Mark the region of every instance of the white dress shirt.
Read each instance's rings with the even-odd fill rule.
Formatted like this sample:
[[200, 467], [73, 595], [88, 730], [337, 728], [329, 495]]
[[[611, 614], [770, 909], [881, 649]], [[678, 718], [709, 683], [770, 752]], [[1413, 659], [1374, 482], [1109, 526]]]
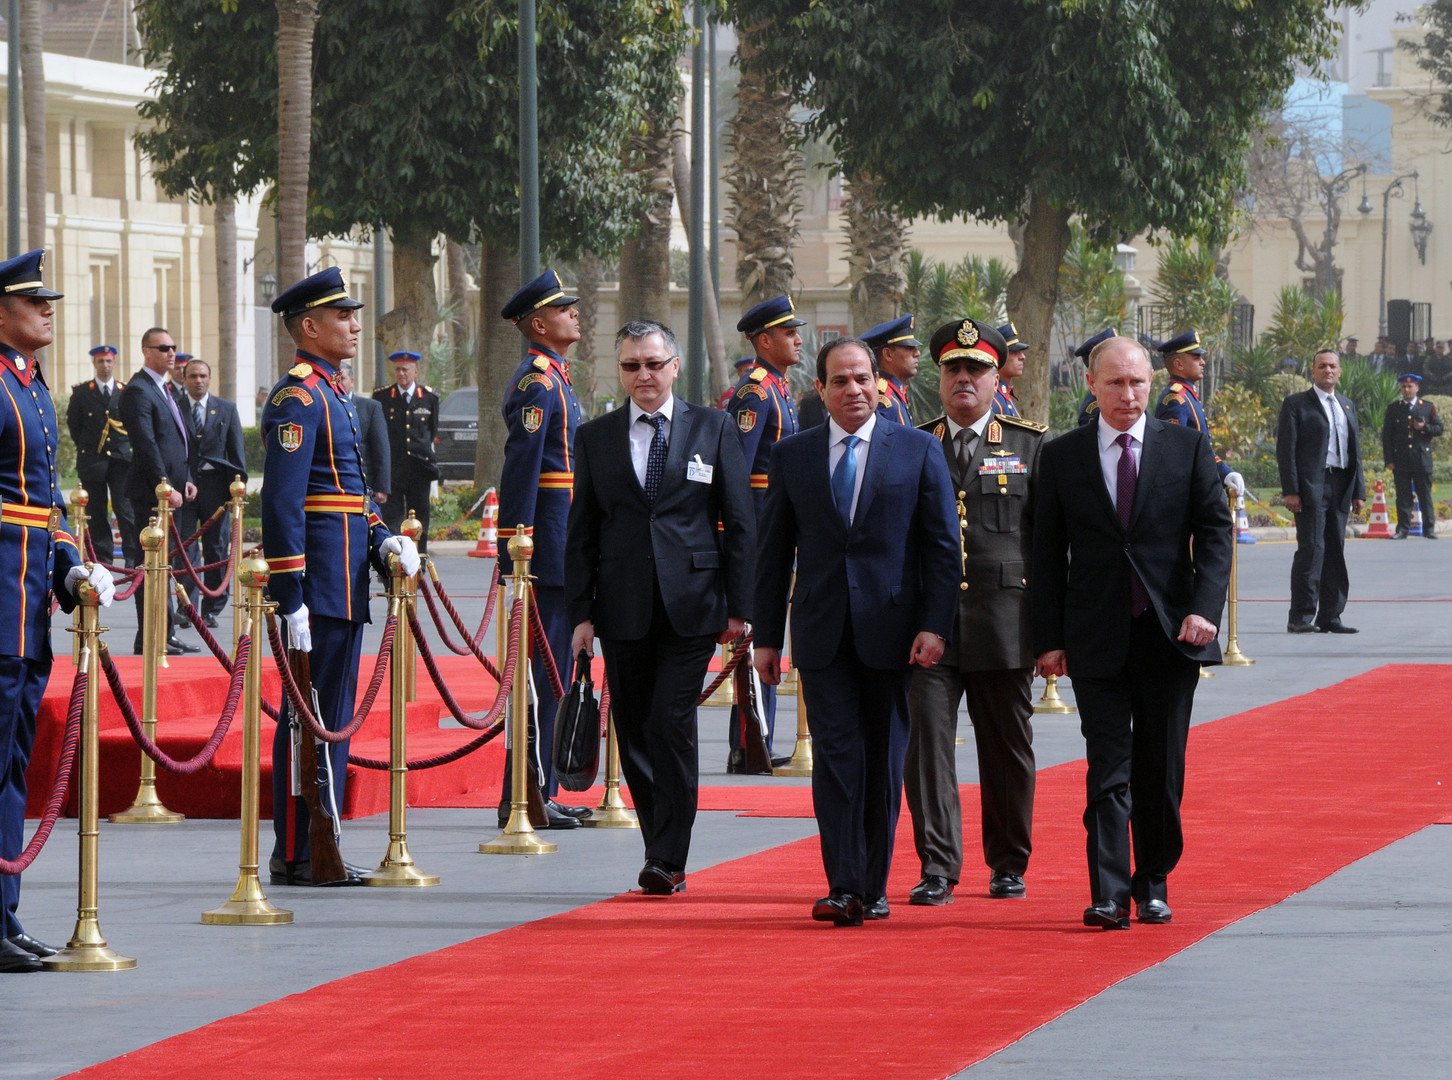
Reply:
[[1327, 413], [1332, 435], [1328, 442], [1326, 468], [1344, 468], [1348, 459], [1348, 422], [1344, 411], [1334, 394], [1323, 391], [1318, 387], [1314, 387], [1315, 391]]
[[[1104, 421], [1102, 416], [1097, 420], [1100, 463], [1111, 504], [1117, 506], [1117, 483], [1119, 464], [1123, 449], [1116, 441], [1122, 433]], [[1132, 438], [1130, 450], [1138, 474], [1146, 424], [1146, 416], [1142, 414], [1128, 432]]]
[[639, 422], [641, 417], [652, 415], [663, 415], [666, 420], [663, 430], [667, 445], [670, 441], [674, 404], [673, 393], [662, 404], [655, 414], [648, 414], [632, 400], [629, 406], [629, 421], [628, 432], [632, 465], [637, 478], [643, 489], [645, 485], [650, 444], [654, 437], [654, 425]]
[[[976, 435], [974, 453], [982, 443], [983, 435], [987, 425], [993, 417], [991, 408], [974, 422], [966, 427]], [[949, 416], [946, 420], [951, 439], [951, 452], [956, 461], [959, 457], [959, 435], [965, 429]]]
[[854, 520], [865, 473], [868, 454], [877, 419], [875, 410], [856, 432], [848, 433], [833, 420], [829, 418], [829, 450], [828, 473], [829, 484], [834, 473], [846, 450], [844, 441], [850, 433], [861, 441], [857, 448], [856, 461], [856, 473], [851, 504], [851, 511], [847, 520]]

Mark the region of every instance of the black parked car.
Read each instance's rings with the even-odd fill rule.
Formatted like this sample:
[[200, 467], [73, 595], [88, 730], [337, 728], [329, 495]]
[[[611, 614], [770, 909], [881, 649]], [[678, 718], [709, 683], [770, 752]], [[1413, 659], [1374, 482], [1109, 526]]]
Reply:
[[442, 480], [473, 480], [478, 436], [478, 387], [463, 387], [450, 392], [440, 405], [436, 454]]

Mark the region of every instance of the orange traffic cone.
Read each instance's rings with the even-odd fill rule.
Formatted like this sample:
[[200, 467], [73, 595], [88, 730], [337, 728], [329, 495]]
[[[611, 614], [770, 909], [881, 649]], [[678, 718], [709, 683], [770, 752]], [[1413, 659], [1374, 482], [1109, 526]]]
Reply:
[[499, 501], [495, 488], [489, 488], [485, 496], [480, 529], [475, 549], [468, 552], [468, 557], [485, 558], [498, 558], [498, 527]]
[[1385, 482], [1379, 479], [1373, 483], [1373, 497], [1370, 510], [1369, 527], [1363, 538], [1392, 538], [1392, 531], [1389, 523]]

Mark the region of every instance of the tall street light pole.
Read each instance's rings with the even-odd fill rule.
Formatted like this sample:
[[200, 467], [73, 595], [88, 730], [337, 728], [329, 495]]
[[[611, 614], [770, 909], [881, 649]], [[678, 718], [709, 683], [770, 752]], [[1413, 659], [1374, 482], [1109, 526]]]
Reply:
[[698, 0], [693, 9], [694, 42], [692, 61], [691, 176], [691, 219], [688, 225], [689, 236], [690, 266], [686, 397], [694, 403], [705, 403], [707, 396], [705, 329], [705, 291], [708, 287], [704, 221], [705, 217], [706, 97], [705, 74], [706, 54], [704, 5]]
[[[1390, 181], [1383, 192], [1383, 217], [1381, 229], [1381, 248], [1378, 320], [1378, 337], [1386, 337], [1388, 330], [1386, 287], [1389, 225], [1389, 199], [1395, 194], [1400, 198], [1404, 191], [1404, 181], [1408, 179], [1416, 180], [1419, 174], [1415, 169], [1408, 173], [1399, 175]], [[1358, 211], [1364, 214], [1369, 213], [1371, 208], [1368, 200], [1364, 196]]]
[[520, 182], [520, 221], [519, 242], [520, 280], [527, 283], [539, 274], [540, 250], [537, 80], [536, 35], [536, 0], [519, 0], [519, 48], [518, 59], [520, 94], [519, 112]]
[[9, 258], [22, 252], [20, 212], [22, 199], [21, 144], [22, 111], [20, 57], [20, 0], [9, 0], [7, 11], [8, 100], [7, 105], [7, 244]]

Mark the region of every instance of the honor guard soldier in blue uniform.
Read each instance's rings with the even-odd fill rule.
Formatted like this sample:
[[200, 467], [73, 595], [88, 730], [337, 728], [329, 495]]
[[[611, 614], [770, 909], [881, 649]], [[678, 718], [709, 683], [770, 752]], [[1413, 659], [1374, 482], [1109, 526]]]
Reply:
[[126, 536], [133, 529], [130, 503], [123, 491], [132, 456], [130, 441], [120, 415], [120, 399], [125, 383], [115, 378], [114, 367], [118, 352], [115, 345], [102, 344], [90, 349], [95, 377], [72, 387], [66, 417], [67, 427], [77, 451], [77, 473], [88, 494], [88, 523], [98, 557], [109, 562], [114, 550], [114, 539], [110, 527], [110, 513], [114, 511], [121, 536]]
[[[793, 301], [786, 295], [778, 295], [751, 307], [738, 321], [736, 329], [745, 336], [753, 348], [755, 362], [739, 380], [727, 407], [742, 438], [758, 525], [765, 504], [770, 456], [776, 443], [798, 432], [799, 424], [786, 373], [801, 361], [801, 336], [798, 328], [806, 323], [796, 317]], [[737, 708], [732, 707], [728, 732], [728, 774], [746, 770]], [[766, 748], [770, 754], [776, 710], [776, 686], [761, 685], [760, 704], [767, 726]]]
[[[1204, 432], [1209, 430], [1208, 421], [1196, 390], [1196, 383], [1203, 377], [1205, 366], [1205, 351], [1199, 340], [1197, 332], [1193, 328], [1157, 346], [1163, 358], [1163, 365], [1170, 378], [1159, 398], [1154, 415], [1158, 419]], [[1223, 485], [1241, 495], [1245, 490], [1244, 479], [1216, 453], [1217, 470]]]
[[[57, 478], [56, 457], [59, 427], [51, 396], [34, 354], [53, 342], [53, 303], [63, 295], [44, 286], [42, 276], [43, 250], [34, 250], [0, 264], [0, 583], [0, 784], [0, 857], [15, 860], [23, 851], [26, 796], [26, 771], [34, 745], [36, 717], [53, 664], [49, 628], [53, 594], [68, 613], [75, 605], [75, 590], [82, 579], [95, 584], [103, 606], [109, 606], [115, 590], [109, 573], [97, 565], [88, 571], [68, 530]], [[26, 933], [17, 916], [21, 882], [18, 874], [0, 874], [0, 974], [40, 971], [40, 959], [58, 951]]]
[[1383, 459], [1387, 468], [1393, 472], [1396, 483], [1397, 522], [1394, 539], [1406, 539], [1410, 534], [1414, 492], [1422, 513], [1422, 536], [1436, 539], [1437, 518], [1432, 494], [1433, 438], [1443, 435], [1444, 425], [1433, 402], [1420, 398], [1421, 375], [1409, 371], [1398, 378], [1400, 397], [1386, 406], [1382, 430]]
[[[286, 289], [271, 303], [297, 347], [296, 362], [271, 389], [259, 422], [265, 451], [261, 505], [263, 547], [270, 571], [268, 590], [288, 628], [291, 648], [312, 653], [310, 665], [319, 708], [318, 718], [328, 730], [338, 731], [353, 719], [364, 625], [369, 621], [369, 562], [385, 572], [387, 554], [398, 554], [408, 575], [420, 567], [414, 541], [389, 534], [368, 495], [361, 461], [357, 414], [342, 387], [338, 365], [356, 355], [361, 327], [354, 312], [364, 304], [349, 296], [338, 267], [328, 267]], [[291, 796], [291, 733], [287, 724], [276, 725], [273, 753], [273, 793], [275, 844], [269, 866], [272, 884], [312, 885], [307, 808], [302, 798]], [[340, 815], [344, 803], [348, 742], [327, 745], [332, 777], [332, 804]], [[361, 869], [350, 867], [347, 880], [330, 884], [360, 884]]]
[[1021, 340], [1011, 320], [1010, 321], [996, 328], [997, 332], [1004, 338], [1007, 349], [997, 377], [997, 384], [991, 411], [996, 415], [1015, 417], [1021, 416], [1013, 389], [1013, 381], [1024, 373], [1025, 355], [1030, 346]]
[[417, 369], [422, 355], [411, 351], [397, 351], [387, 357], [393, 365], [394, 385], [377, 388], [372, 396], [383, 408], [390, 451], [391, 492], [381, 507], [382, 517], [390, 532], [398, 533], [408, 512], [412, 511], [423, 526], [418, 545], [421, 551], [426, 551], [431, 512], [431, 485], [440, 476], [434, 445], [438, 433], [439, 395], [430, 387], [417, 384]]
[[[556, 271], [548, 269], [513, 295], [500, 312], [529, 342], [526, 356], [514, 373], [503, 398], [502, 415], [508, 430], [499, 489], [499, 567], [506, 578], [513, 570], [506, 545], [521, 524], [535, 544], [530, 568], [534, 581], [535, 607], [563, 686], [570, 686], [574, 659], [570, 653], [571, 627], [564, 595], [564, 550], [573, 485], [574, 438], [585, 418], [573, 390], [565, 354], [580, 338], [578, 298], [566, 292]], [[558, 791], [553, 762], [553, 733], [557, 705], [543, 661], [537, 656], [531, 667], [537, 702], [531, 749], [545, 797], [550, 828], [575, 828], [590, 809], [560, 804], [554, 798]], [[507, 825], [513, 761], [507, 754], [499, 807], [499, 825]]]
[[[1087, 368], [1089, 355], [1098, 344], [1117, 336], [1117, 331], [1112, 327], [1108, 327], [1085, 341], [1075, 349], [1073, 355], [1081, 360]], [[1077, 419], [1077, 427], [1092, 423], [1098, 419], [1099, 410], [1097, 402], [1092, 391], [1086, 391], [1080, 407]]]
[[901, 425], [912, 426], [912, 420], [908, 398], [908, 386], [917, 372], [922, 345], [914, 336], [914, 315], [908, 314], [899, 318], [882, 323], [865, 332], [861, 338], [873, 351], [878, 371], [879, 416]]

